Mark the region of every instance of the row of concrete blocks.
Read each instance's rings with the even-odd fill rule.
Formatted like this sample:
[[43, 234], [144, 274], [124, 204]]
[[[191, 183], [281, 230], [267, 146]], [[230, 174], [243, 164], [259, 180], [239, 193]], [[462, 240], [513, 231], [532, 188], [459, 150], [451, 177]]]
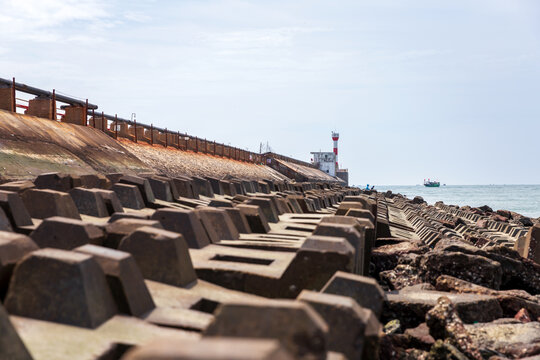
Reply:
[[447, 211], [460, 217], [469, 219], [475, 222], [479, 220], [486, 220], [487, 228], [490, 229], [508, 234], [511, 237], [516, 239], [527, 234], [528, 228], [516, 225], [503, 222], [492, 220], [484, 216], [474, 214], [445, 205], [445, 206], [440, 207]]
[[[156, 201], [154, 194], [155, 187], [150, 186], [158, 182], [154, 179], [131, 176], [121, 176], [116, 184], [112, 185], [112, 190], [77, 187], [65, 192], [47, 189], [35, 189], [35, 184], [27, 181], [2, 184], [0, 188], [6, 201], [15, 205], [15, 215], [9, 214], [10, 210], [6, 209], [0, 218], [0, 228], [6, 230], [13, 228], [20, 229], [24, 232], [31, 230], [33, 223], [31, 218], [42, 219], [51, 216], [62, 216], [80, 220], [80, 214], [98, 217], [106, 217], [123, 212], [123, 207], [135, 209], [169, 207], [173, 205], [162, 202]], [[233, 199], [237, 203], [244, 203], [253, 207], [260, 206], [260, 210], [244, 206], [237, 209], [227, 210], [232, 216], [242, 208], [248, 221], [253, 218], [254, 223], [252, 227], [258, 227], [253, 232], [267, 232], [267, 226], [265, 221], [254, 218], [260, 213], [264, 213], [268, 222], [277, 222], [279, 215], [288, 212], [300, 213], [307, 212], [313, 212], [323, 207], [327, 207], [340, 200], [338, 195], [319, 197], [312, 195], [305, 197], [299, 195], [283, 194], [279, 195], [259, 194], [255, 197], [249, 197], [236, 195]], [[224, 207], [233, 207], [233, 201], [213, 200], [205, 203], [193, 202], [180, 197], [176, 199], [179, 203], [194, 208], [203, 205], [208, 205]], [[60, 180], [65, 179], [57, 174], [47, 175]], [[35, 183], [40, 186], [44, 185], [37, 178]], [[22, 203], [18, 195], [23, 199]], [[16, 192], [15, 196], [12, 191]]]
[[[153, 306], [147, 296], [140, 296], [144, 291], [140, 281], [136, 279], [139, 267], [142, 277], [177, 286], [188, 286], [205, 272], [204, 264], [194, 273], [183, 237], [179, 234], [158, 229], [155, 224], [139, 227], [124, 236], [115, 250], [87, 244], [70, 251], [51, 249], [37, 250], [29, 238], [19, 235], [16, 241], [5, 240], [20, 253], [5, 302], [8, 312], [23, 316], [92, 327], [97, 326], [115, 313], [114, 305], [135, 316], [140, 316]], [[324, 358], [327, 350], [339, 351], [357, 359], [362, 352], [365, 358], [371, 358], [375, 354], [380, 326], [373, 315], [358, 307], [349, 299], [325, 297], [317, 293], [303, 291], [298, 300], [311, 304], [327, 323], [313, 320], [318, 315], [298, 303], [223, 304], [214, 322], [204, 330], [206, 335], [230, 335], [252, 337], [277, 337], [285, 341], [285, 349], [295, 357]], [[351, 296], [364, 307], [380, 315], [384, 295], [373, 280], [346, 274], [336, 274], [325, 286], [324, 283], [336, 269], [352, 270], [353, 251], [336, 251], [336, 241], [330, 241], [330, 248], [324, 246], [330, 239], [319, 236], [306, 242], [292, 259], [300, 259], [295, 269], [292, 260], [279, 283], [295, 277], [294, 284], [283, 284], [282, 289], [296, 287], [295, 295], [302, 288], [321, 288], [325, 292]], [[202, 251], [207, 262], [210, 255], [214, 261], [226, 263], [236, 256], [253, 260], [257, 254], [253, 251], [243, 250], [236, 253], [212, 246], [192, 253], [195, 265], [201, 258]], [[247, 270], [242, 290], [254, 292], [259, 288], [277, 286], [268, 279], [268, 274], [256, 276]], [[144, 224], [144, 220], [119, 219], [109, 225], [108, 234]], [[347, 213], [364, 210], [363, 205], [348, 199], [348, 204], [337, 211], [348, 209]], [[273, 319], [269, 326], [258, 326], [263, 319]], [[230, 277], [214, 278], [219, 283], [230, 281]], [[308, 261], [310, 253], [319, 254], [315, 261]], [[259, 252], [259, 256], [273, 257], [271, 252]], [[359, 231], [357, 226], [346, 228], [351, 233]], [[213, 272], [219, 272], [214, 265], [206, 267]], [[107, 296], [107, 280], [112, 296]], [[328, 253], [334, 248], [333, 261]], [[341, 223], [348, 218], [335, 217]], [[106, 278], [100, 274], [100, 267]]]

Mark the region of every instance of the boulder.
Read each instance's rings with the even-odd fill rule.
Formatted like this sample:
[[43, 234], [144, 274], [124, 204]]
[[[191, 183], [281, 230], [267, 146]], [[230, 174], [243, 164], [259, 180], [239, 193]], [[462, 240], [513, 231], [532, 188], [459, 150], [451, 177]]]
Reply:
[[477, 345], [469, 335], [463, 323], [459, 317], [454, 306], [448, 297], [442, 296], [437, 300], [437, 304], [430, 310], [426, 313], [426, 323], [429, 328], [430, 335], [435, 339], [440, 339], [447, 340], [449, 343], [457, 348], [470, 359], [483, 360]]
[[502, 278], [502, 273], [501, 264], [496, 261], [477, 255], [472, 255], [459, 252], [439, 251], [432, 251], [421, 256], [419, 263], [420, 275], [426, 280], [434, 284], [437, 278], [442, 274], [453, 276], [480, 285], [496, 289], [500, 289]]
[[387, 299], [384, 304], [383, 318], [383, 322], [398, 318], [404, 328], [413, 328], [424, 322], [426, 313], [436, 305], [438, 299], [442, 296], [448, 297], [455, 307], [459, 317], [466, 323], [483, 322], [488, 322], [502, 317], [502, 310], [497, 300], [494, 296], [471, 294], [455, 294], [437, 291], [423, 290], [408, 291], [405, 289], [398, 291], [388, 292], [386, 295]]

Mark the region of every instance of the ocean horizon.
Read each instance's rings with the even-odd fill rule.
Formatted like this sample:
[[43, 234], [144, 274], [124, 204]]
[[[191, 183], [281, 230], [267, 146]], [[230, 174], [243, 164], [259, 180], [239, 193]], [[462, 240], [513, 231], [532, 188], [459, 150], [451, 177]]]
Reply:
[[389, 190], [395, 193], [399, 193], [408, 197], [420, 196], [431, 205], [438, 201], [442, 201], [448, 205], [454, 205], [463, 206], [468, 205], [474, 207], [487, 205], [494, 210], [509, 210], [530, 217], [535, 218], [540, 217], [540, 184], [510, 184], [498, 185], [494, 184], [484, 185], [442, 185], [438, 188], [430, 188], [419, 184], [417, 185], [375, 185], [375, 190], [382, 192]]

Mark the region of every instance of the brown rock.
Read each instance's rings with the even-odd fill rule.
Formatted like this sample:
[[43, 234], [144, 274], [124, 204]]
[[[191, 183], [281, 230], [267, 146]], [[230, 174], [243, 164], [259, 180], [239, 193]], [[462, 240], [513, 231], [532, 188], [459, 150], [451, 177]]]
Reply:
[[531, 322], [531, 318], [527, 310], [528, 309], [523, 308], [519, 310], [514, 317], [517, 320], [523, 323]]
[[448, 297], [443, 296], [438, 299], [436, 306], [426, 313], [426, 323], [429, 328], [430, 334], [436, 339], [447, 339], [449, 343], [455, 346], [470, 359], [482, 360], [482, 357], [478, 349], [478, 345], [472, 340], [458, 315], [454, 305]]
[[437, 277], [443, 274], [449, 275], [481, 285], [496, 289], [500, 289], [502, 278], [502, 271], [500, 263], [482, 256], [466, 254], [458, 252], [440, 251], [435, 251], [422, 255], [419, 263], [420, 273], [428, 282], [435, 283]]

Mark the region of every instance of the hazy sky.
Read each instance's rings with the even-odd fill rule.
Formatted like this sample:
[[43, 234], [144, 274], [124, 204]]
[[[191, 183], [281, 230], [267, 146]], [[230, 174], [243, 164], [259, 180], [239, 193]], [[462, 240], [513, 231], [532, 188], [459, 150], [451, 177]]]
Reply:
[[331, 129], [341, 132], [339, 162], [350, 170], [351, 184], [417, 184], [429, 176], [449, 184], [515, 183], [540, 183], [540, 167], [537, 163], [540, 145], [540, 2], [536, 0], [373, 1], [261, 0], [256, 1], [214, 0], [173, 1], [0, 0], [0, 76], [33, 85], [89, 99], [106, 112], [128, 118], [135, 111], [137, 120], [258, 151], [260, 141], [268, 142], [276, 152], [309, 161], [311, 151], [332, 150]]

